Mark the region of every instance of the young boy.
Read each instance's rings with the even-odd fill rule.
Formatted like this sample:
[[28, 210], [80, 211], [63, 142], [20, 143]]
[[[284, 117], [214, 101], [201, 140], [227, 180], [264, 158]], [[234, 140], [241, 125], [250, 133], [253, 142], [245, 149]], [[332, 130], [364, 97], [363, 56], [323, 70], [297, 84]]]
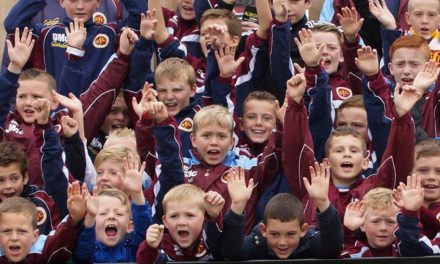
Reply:
[[[78, 241], [74, 254], [74, 260], [83, 263], [91, 263], [98, 262], [102, 263], [125, 262], [132, 262], [136, 261], [136, 252], [141, 242], [148, 227], [152, 223], [150, 206], [145, 201], [142, 190], [142, 174], [144, 167], [139, 168], [135, 161], [133, 164], [133, 158], [126, 159], [125, 170], [125, 174], [123, 181], [125, 191], [129, 193], [131, 198], [131, 202], [126, 194], [118, 189], [110, 188], [101, 189], [98, 194], [97, 188], [94, 189], [94, 193], [87, 203], [87, 212], [84, 222], [84, 227], [79, 234]], [[118, 174], [112, 177], [120, 177]]]
[[[346, 206], [354, 199], [361, 199], [371, 189], [379, 186], [392, 188], [396, 187], [400, 179], [411, 171], [414, 146], [414, 124], [408, 112], [420, 97], [420, 93], [413, 87], [407, 85], [402, 89], [395, 90], [394, 99], [397, 115], [393, 121], [386, 149], [379, 168], [376, 174], [366, 178], [361, 177], [362, 170], [367, 168], [368, 162], [367, 150], [365, 141], [359, 133], [353, 129], [345, 127], [339, 128], [332, 132], [327, 141], [325, 152], [326, 153], [325, 164], [331, 168], [331, 181], [329, 195], [330, 201], [334, 203], [341, 217], [344, 216]], [[286, 111], [285, 122], [289, 122], [290, 126], [285, 126], [283, 134], [283, 167], [292, 190], [305, 205], [305, 218], [307, 223], [312, 224], [316, 223], [315, 208], [312, 201], [307, 197], [306, 191], [300, 179], [309, 175], [308, 167], [314, 160], [314, 154], [312, 150], [311, 136], [308, 129], [307, 114], [302, 98], [306, 85], [304, 75], [296, 75], [288, 83], [287, 93], [289, 97], [288, 107]], [[345, 243], [354, 243], [354, 233], [346, 229], [345, 236]], [[393, 135], [399, 132], [399, 137]]]
[[304, 222], [303, 213], [303, 208], [300, 201], [294, 196], [290, 194], [278, 194], [271, 199], [265, 209], [263, 222], [257, 225], [248, 236], [244, 236], [244, 210], [247, 202], [251, 196], [254, 185], [252, 180], [246, 185], [243, 169], [236, 169], [231, 172], [228, 179], [228, 190], [232, 201], [231, 206], [224, 219], [224, 227], [219, 247], [223, 257], [232, 260], [271, 259], [316, 258], [335, 258], [342, 248], [343, 240], [343, 233], [336, 207], [330, 204], [328, 193], [330, 175], [328, 170], [321, 164], [316, 163], [315, 168], [309, 167], [312, 175], [310, 184], [305, 178], [304, 183], [311, 197], [316, 201], [319, 217], [319, 232], [313, 228], [308, 229], [308, 224]]
[[[219, 235], [219, 223], [221, 226], [221, 212], [225, 201], [218, 193], [211, 191], [206, 193], [197, 186], [190, 184], [181, 184], [171, 189], [165, 196], [162, 202], [164, 211], [164, 215], [162, 217], [163, 225], [154, 224], [149, 227], [146, 234], [146, 239], [141, 244], [137, 253], [137, 263], [166, 263], [169, 261], [194, 261], [209, 260], [213, 258], [213, 254], [217, 249], [212, 246]], [[205, 215], [207, 216], [209, 224], [204, 229]], [[164, 233], [165, 226], [168, 232]]]
[[[54, 77], [58, 84], [58, 92], [61, 88], [60, 83], [61, 72], [68, 56], [73, 55], [84, 55], [86, 63], [82, 64], [83, 77], [81, 80], [80, 91], [85, 91], [96, 78], [106, 64], [108, 60], [114, 52], [117, 35], [124, 25], [120, 22], [101, 25], [94, 22], [92, 17], [94, 12], [101, 2], [100, 0], [86, 1], [88, 2], [60, 0], [60, 4], [66, 11], [67, 16], [61, 23], [48, 27], [44, 27], [40, 24], [32, 24], [31, 20], [46, 4], [46, 0], [37, 0], [27, 1], [21, 0], [11, 10], [5, 20], [5, 25], [6, 31], [10, 34], [14, 32], [15, 28], [23, 29], [25, 26], [29, 26], [33, 29], [33, 33], [36, 37], [36, 48], [33, 52], [30, 60], [33, 67], [46, 70]], [[140, 20], [140, 14], [146, 11], [146, 1], [142, 0], [123, 1], [129, 14], [125, 25], [131, 28], [138, 29]], [[77, 23], [82, 21], [85, 26], [82, 30], [85, 46], [80, 45], [69, 46], [67, 41], [66, 32], [70, 23]]]
[[397, 226], [397, 221], [396, 216], [399, 208], [394, 205], [393, 200], [393, 190], [379, 187], [369, 191], [364, 197], [362, 202], [353, 202], [348, 205], [346, 209], [344, 221], [344, 226], [353, 231], [359, 229], [366, 234], [367, 241], [363, 242], [358, 240], [352, 245], [347, 248], [341, 253], [341, 257], [346, 258], [384, 257], [391, 256], [399, 256], [397, 245], [394, 235], [394, 232]]
[[83, 186], [83, 194], [79, 183], [75, 182], [67, 189], [68, 199], [67, 203], [70, 214], [57, 228], [54, 232], [49, 235], [43, 235], [38, 233], [37, 220], [38, 212], [34, 204], [26, 199], [21, 197], [13, 197], [4, 201], [0, 205], [0, 261], [3, 263], [66, 263], [70, 258], [75, 246], [80, 227], [79, 222], [83, 218], [85, 211], [85, 186]]

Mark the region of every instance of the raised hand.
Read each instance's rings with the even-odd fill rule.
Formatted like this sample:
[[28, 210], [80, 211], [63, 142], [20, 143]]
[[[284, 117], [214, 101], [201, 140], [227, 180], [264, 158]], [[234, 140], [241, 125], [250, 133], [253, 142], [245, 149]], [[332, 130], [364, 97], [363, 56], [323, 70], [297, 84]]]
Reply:
[[412, 85], [416, 87], [421, 93], [422, 95], [425, 94], [428, 89], [437, 79], [439, 75], [439, 70], [437, 67], [437, 62], [431, 59], [429, 62], [426, 62], [423, 68], [416, 76], [414, 80]]
[[359, 70], [365, 74], [367, 76], [372, 76], [378, 73], [379, 71], [379, 65], [377, 51], [369, 46], [365, 46], [357, 50], [357, 54], [358, 56], [359, 57], [355, 58], [355, 63]]
[[307, 178], [303, 176], [304, 185], [309, 195], [315, 202], [320, 212], [324, 211], [330, 206], [330, 202], [328, 196], [329, 185], [330, 177], [330, 168], [326, 168], [326, 166], [322, 163], [315, 162], [314, 166], [309, 166], [310, 173], [311, 179], [310, 183]]
[[396, 29], [397, 25], [396, 26], [396, 21], [393, 15], [388, 8], [386, 4], [385, 0], [369, 0], [369, 9], [370, 11], [379, 21], [386, 29]]
[[86, 203], [86, 209], [87, 213], [85, 217], [84, 224], [87, 227], [92, 227], [94, 223], [95, 218], [97, 214], [98, 208], [98, 190], [97, 186], [94, 186], [92, 195], [90, 195], [90, 194], [86, 186], [82, 188], [84, 193], [85, 193]]
[[168, 113], [166, 108], [163, 102], [151, 102], [143, 105], [143, 109], [144, 113], [146, 113], [154, 120], [158, 123], [160, 123], [167, 119], [168, 117]]
[[220, 74], [220, 76], [224, 78], [228, 78], [232, 77], [235, 73], [240, 64], [244, 61], [245, 57], [239, 57], [236, 61], [234, 57], [235, 56], [236, 46], [230, 46], [225, 44], [221, 47], [215, 51], [215, 56], [218, 63]]
[[288, 18], [288, 12], [286, 4], [286, 2], [282, 2], [278, 5], [273, 5], [273, 9], [275, 16], [276, 20], [280, 22], [287, 22]]
[[136, 33], [127, 27], [125, 27], [122, 32], [120, 38], [120, 43], [119, 50], [122, 54], [126, 55], [130, 55], [132, 51], [134, 48], [135, 44], [138, 39], [138, 37]]
[[132, 97], [132, 106], [134, 110], [140, 119], [142, 117], [144, 110], [144, 109], [143, 105], [148, 103], [151, 102], [157, 102], [157, 91], [153, 89], [153, 84], [149, 84], [147, 81], [144, 85], [142, 92], [142, 97], [139, 103], [136, 98], [137, 97]]
[[78, 130], [78, 124], [75, 119], [72, 118], [68, 116], [62, 116], [61, 119], [61, 123], [64, 136], [68, 138], [72, 137]]
[[361, 29], [364, 20], [363, 18], [359, 19], [358, 19], [356, 10], [353, 6], [351, 9], [347, 7], [343, 7], [341, 10], [343, 14], [337, 14], [341, 27], [342, 25], [343, 33], [348, 41], [348, 42], [354, 43], [358, 34]]
[[204, 203], [206, 211], [210, 219], [215, 220], [218, 216], [222, 210], [225, 203], [225, 201], [223, 197], [218, 193], [214, 191], [209, 191], [205, 193], [204, 198]]
[[147, 11], [146, 14], [141, 14], [140, 33], [142, 37], [148, 40], [153, 40], [155, 36], [158, 22], [158, 20], [156, 17], [156, 9], [151, 10], [153, 11]]
[[82, 191], [79, 182], [73, 182], [72, 184], [68, 186], [67, 193], [68, 200], [67, 201], [67, 208], [74, 223], [78, 223], [84, 216], [86, 212], [86, 205], [87, 195], [87, 193], [88, 195], [86, 183], [82, 185]]
[[344, 221], [343, 223], [345, 227], [353, 231], [357, 230], [365, 221], [366, 212], [365, 214], [365, 212], [366, 206], [364, 201], [353, 201], [347, 205], [344, 216]]
[[394, 92], [394, 101], [396, 109], [396, 111], [399, 117], [403, 116], [405, 114], [410, 111], [417, 101], [418, 100], [420, 99], [422, 95], [420, 91], [414, 86], [410, 85], [405, 85], [401, 88], [400, 84], [396, 84]]
[[82, 116], [83, 111], [82, 107], [82, 103], [73, 93], [69, 93], [67, 97], [56, 92], [57, 91], [52, 91], [52, 94], [57, 102], [62, 105], [68, 109], [70, 113], [75, 114], [81, 114]]
[[231, 168], [228, 174], [227, 181], [228, 190], [231, 200], [231, 210], [235, 213], [241, 215], [243, 212], [247, 202], [250, 198], [254, 187], [254, 183], [253, 179], [250, 179], [248, 185], [246, 185], [244, 168], [239, 167]]
[[14, 41], [14, 46], [11, 41], [7, 39], [6, 41], [9, 59], [10, 59], [10, 63], [7, 70], [16, 74], [19, 74], [24, 66], [27, 62], [30, 56], [34, 46], [35, 42], [32, 38], [32, 34], [26, 26], [23, 30], [21, 37], [20, 36], [20, 32], [19, 28], [15, 28]]
[[48, 123], [49, 122], [50, 108], [50, 104], [49, 100], [45, 99], [38, 99], [33, 102], [33, 108], [35, 112], [35, 118], [37, 123], [41, 125], [44, 125]]
[[283, 104], [280, 108], [279, 102], [277, 99], [275, 102], [275, 111], [277, 118], [281, 123], [282, 124], [284, 124], [284, 119], [286, 111], [288, 104], [288, 98], [286, 94], [285, 99]]
[[317, 49], [313, 34], [313, 32], [309, 29], [303, 29], [297, 34], [299, 38], [295, 38], [295, 42], [298, 47], [301, 57], [306, 65], [310, 67], [314, 67], [318, 66], [321, 60], [321, 56], [326, 43], [322, 43]]
[[142, 190], [143, 177], [142, 177], [145, 170], [146, 165], [144, 161], [140, 167], [139, 164], [139, 158], [129, 155], [125, 160], [124, 167], [125, 175], [123, 179], [124, 187], [124, 191], [130, 192], [132, 199], [133, 203], [140, 205], [144, 204], [145, 201]]
[[294, 100], [295, 102], [300, 103], [305, 91], [306, 85], [306, 81], [304, 73], [299, 73], [294, 76], [287, 81], [286, 85], [287, 87], [286, 91], [286, 95]]
[[74, 18], [74, 19], [75, 20], [70, 22], [69, 27], [65, 27], [65, 31], [67, 38], [69, 47], [73, 47], [81, 50], [86, 39], [87, 33], [86, 28], [85, 28], [83, 19]]
[[158, 248], [162, 240], [164, 232], [164, 227], [163, 225], [155, 224], [151, 224], [147, 230], [146, 235], [146, 241], [149, 247], [154, 248], [154, 249]]
[[222, 47], [222, 46], [225, 42], [225, 35], [227, 31], [227, 26], [223, 25], [215, 24], [208, 26], [206, 32], [209, 35], [209, 39], [211, 43], [211, 48], [215, 50], [217, 50]]
[[401, 190], [402, 199], [403, 203], [405, 209], [409, 211], [418, 211], [423, 203], [424, 197], [424, 190], [421, 185], [421, 178], [415, 174], [412, 174], [412, 176], [407, 176], [407, 184], [401, 183], [400, 184], [398, 188]]

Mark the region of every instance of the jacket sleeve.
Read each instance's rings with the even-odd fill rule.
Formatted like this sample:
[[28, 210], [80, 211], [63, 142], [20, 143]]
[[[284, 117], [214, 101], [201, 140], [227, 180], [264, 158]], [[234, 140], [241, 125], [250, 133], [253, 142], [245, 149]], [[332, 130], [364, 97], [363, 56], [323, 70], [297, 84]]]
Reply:
[[70, 172], [73, 176], [75, 180], [82, 182], [84, 181], [86, 168], [86, 160], [83, 142], [78, 132], [73, 135], [73, 136], [69, 138], [65, 137], [64, 144], [64, 151], [66, 155], [66, 165]]
[[180, 138], [176, 122], [172, 116], [160, 123], [153, 126], [153, 132], [157, 145], [156, 149], [160, 163], [156, 170], [156, 173], [158, 177], [158, 182], [154, 185], [155, 207], [154, 219], [161, 219], [163, 213], [162, 208], [162, 201], [165, 194], [172, 188], [177, 185], [184, 183], [183, 161], [182, 158]]
[[82, 86], [83, 80], [83, 73], [81, 65], [82, 63], [82, 56], [72, 54], [68, 52], [71, 48], [69, 47], [66, 51], [66, 61], [61, 71], [60, 84], [58, 85], [59, 89], [59, 93], [63, 95], [68, 96], [69, 92], [73, 93], [76, 97], [80, 97], [80, 96], [84, 91]]
[[122, 85], [127, 75], [129, 64], [129, 56], [118, 53], [111, 57], [107, 66], [98, 77], [85, 92], [81, 95], [80, 99], [83, 105], [84, 117], [84, 123], [88, 124], [85, 128], [85, 134], [89, 143], [99, 130], [107, 115], [117, 95], [118, 95]]
[[155, 166], [157, 161], [156, 152], [156, 144], [155, 140], [153, 136], [152, 125], [152, 120], [143, 117], [137, 121], [135, 127], [135, 134], [138, 152], [142, 160], [146, 161], [146, 169], [147, 174], [151, 176], [154, 181], [155, 177]]
[[315, 253], [312, 254], [321, 258], [337, 258], [343, 248], [344, 239], [343, 230], [338, 213], [336, 209], [332, 204], [324, 212], [318, 213], [319, 229], [319, 234], [312, 238], [311, 250]]
[[96, 247], [95, 242], [96, 244], [95, 235], [95, 225], [91, 227], [85, 227], [83, 226], [80, 231], [78, 237], [77, 241], [78, 240], [73, 253], [73, 260], [77, 263], [93, 263], [94, 257], [94, 252]]
[[423, 229], [422, 231], [427, 237], [431, 239], [435, 238], [440, 231], [440, 223], [436, 217], [433, 211], [430, 210], [424, 206], [421, 206], [419, 213], [420, 213], [420, 221], [422, 225]]
[[343, 77], [348, 80], [349, 80], [350, 86], [349, 88], [352, 90], [353, 94], [362, 94], [362, 90], [361, 86], [362, 80], [362, 73], [357, 67], [355, 63], [355, 59], [357, 56], [357, 50], [362, 47], [358, 44], [359, 42], [359, 36], [354, 43], [349, 43], [345, 38], [343, 44], [342, 49], [344, 61], [342, 65], [343, 69]]
[[128, 15], [125, 21], [124, 26], [126, 26], [133, 29], [139, 30], [140, 26], [140, 18], [142, 13], [145, 14], [147, 10], [147, 1], [143, 0], [128, 0], [124, 1], [121, 1], [124, 5], [125, 8], [128, 13]]
[[168, 257], [163, 253], [157, 249], [154, 249], [148, 246], [147, 242], [144, 239], [140, 245], [137, 252], [136, 257], [136, 263], [141, 264], [158, 264], [167, 263], [168, 261]]
[[398, 227], [395, 232], [396, 237], [399, 239], [398, 245], [401, 256], [408, 257], [427, 256], [440, 254], [440, 241], [437, 239], [431, 240], [425, 236], [421, 233], [421, 229], [419, 225], [419, 221], [418, 212], [414, 212], [404, 210], [397, 215]]
[[320, 161], [324, 158], [326, 142], [333, 128], [332, 111], [334, 111], [331, 101], [332, 101], [332, 90], [328, 83], [329, 79], [328, 75], [321, 66], [316, 67], [306, 67], [305, 74], [307, 85], [307, 93], [305, 97], [311, 98], [308, 107], [310, 132], [312, 136], [315, 155], [316, 159]]
[[388, 67], [389, 62], [390, 64], [390, 57], [389, 50], [392, 44], [395, 40], [403, 35], [403, 32], [400, 30], [394, 30], [386, 29], [382, 26], [380, 26], [380, 31], [382, 40], [383, 60], [383, 64], [382, 71], [385, 75], [389, 75], [390, 73]]
[[131, 235], [133, 243], [134, 253], [136, 253], [136, 251], [139, 246], [144, 239], [145, 241], [145, 235], [148, 228], [152, 223], [152, 220], [151, 209], [147, 201], [145, 204], [141, 205], [137, 205], [132, 203], [131, 207], [132, 209], [132, 213], [133, 217], [132, 217], [134, 224], [134, 230]]
[[[64, 166], [64, 162], [62, 157], [63, 151], [59, 137], [52, 124], [44, 125], [44, 130], [43, 134], [44, 140], [41, 149], [41, 167], [44, 183], [44, 188], [48, 194], [54, 198], [56, 205], [60, 211], [61, 215], [64, 216], [68, 214], [67, 205], [67, 195], [68, 179], [63, 170]], [[40, 128], [40, 126], [36, 124], [36, 128]], [[35, 129], [34, 132], [36, 132], [41, 129]]]
[[313, 165], [315, 160], [314, 156], [312, 139], [309, 129], [307, 117], [307, 112], [303, 104], [299, 104], [289, 98], [284, 123], [289, 125], [284, 126], [282, 150], [282, 164], [292, 193], [297, 196], [300, 201], [306, 196], [307, 192], [303, 184], [302, 178], [307, 177], [310, 181], [310, 175], [309, 166]]
[[18, 82], [19, 74], [15, 74], [6, 70], [5, 73], [0, 76], [0, 127], [5, 127], [6, 119], [11, 107], [11, 102], [16, 95], [17, 89], [19, 86]]
[[[6, 32], [10, 34], [14, 32], [17, 27], [21, 29], [25, 27], [35, 29], [36, 25], [31, 24], [32, 19], [42, 10], [47, 6], [46, 0], [19, 0], [13, 7], [9, 12], [7, 17], [5, 18], [4, 25]], [[40, 29], [44, 25], [39, 25]], [[33, 34], [39, 34], [34, 32]]]

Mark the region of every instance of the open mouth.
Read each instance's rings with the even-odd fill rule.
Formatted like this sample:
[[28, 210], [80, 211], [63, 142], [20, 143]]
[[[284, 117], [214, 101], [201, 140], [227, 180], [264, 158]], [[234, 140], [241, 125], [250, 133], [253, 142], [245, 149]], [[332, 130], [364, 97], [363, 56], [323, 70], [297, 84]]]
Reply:
[[181, 238], [188, 238], [189, 234], [189, 232], [185, 230], [181, 230], [177, 232], [178, 236]]
[[331, 60], [329, 59], [323, 59], [321, 63], [321, 64], [323, 67], [327, 67], [331, 65]]
[[30, 109], [26, 109], [25, 108], [24, 113], [29, 114], [33, 114], [36, 112], [34, 110]]
[[424, 183], [423, 188], [428, 189], [438, 189], [438, 186], [433, 184], [425, 184]]
[[21, 248], [21, 247], [17, 245], [13, 245], [9, 247], [10, 252], [15, 255], [19, 253]]
[[407, 83], [407, 84], [412, 83], [414, 79], [410, 78], [402, 78], [402, 80], [401, 78], [402, 82]]
[[114, 225], [107, 225], [109, 226], [105, 227], [105, 234], [109, 237], [115, 237], [117, 234], [118, 230], [116, 226]]
[[346, 161], [348, 162], [343, 162], [341, 165], [342, 168], [353, 168], [353, 163]]
[[112, 130], [120, 129], [124, 128], [124, 126], [119, 124], [115, 124], [111, 126]]
[[164, 103], [167, 108], [173, 108], [177, 106], [177, 103]]
[[185, 11], [190, 12], [194, 11], [194, 8], [190, 6], [182, 6], [182, 9]]
[[216, 155], [220, 154], [220, 151], [218, 150], [208, 150], [207, 154], [208, 153], [210, 155]]
[[266, 132], [264, 130], [254, 129], [250, 131], [254, 134], [261, 135], [262, 135]]
[[12, 192], [8, 193], [3, 193], [3, 196], [7, 198], [10, 198], [14, 196], [15, 194], [15, 192], [10, 193]]

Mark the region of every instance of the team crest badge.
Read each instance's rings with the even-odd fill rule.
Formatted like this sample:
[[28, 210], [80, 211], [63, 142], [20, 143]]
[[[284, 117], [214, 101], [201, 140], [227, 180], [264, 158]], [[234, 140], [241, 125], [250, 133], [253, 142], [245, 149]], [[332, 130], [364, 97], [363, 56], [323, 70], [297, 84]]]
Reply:
[[201, 239], [197, 247], [196, 258], [199, 258], [207, 254], [207, 251], [204, 243], [202, 239]]
[[93, 15], [93, 21], [98, 24], [103, 24], [107, 23], [107, 19], [105, 15], [106, 14], [104, 14], [100, 12], [95, 12]]
[[45, 210], [43, 209], [45, 208], [40, 207], [36, 207], [37, 211], [37, 224], [38, 226], [42, 224], [46, 221], [47, 217], [47, 214]]
[[337, 87], [336, 90], [337, 95], [342, 99], [345, 100], [343, 99], [347, 99], [351, 97], [352, 97], [352, 92], [349, 88], [343, 87]]
[[192, 132], [193, 128], [193, 120], [190, 118], [185, 118], [179, 125], [179, 129], [184, 131], [187, 132]]
[[94, 38], [93, 42], [93, 46], [97, 48], [105, 48], [109, 43], [109, 37], [107, 35], [103, 34], [99, 34]]

